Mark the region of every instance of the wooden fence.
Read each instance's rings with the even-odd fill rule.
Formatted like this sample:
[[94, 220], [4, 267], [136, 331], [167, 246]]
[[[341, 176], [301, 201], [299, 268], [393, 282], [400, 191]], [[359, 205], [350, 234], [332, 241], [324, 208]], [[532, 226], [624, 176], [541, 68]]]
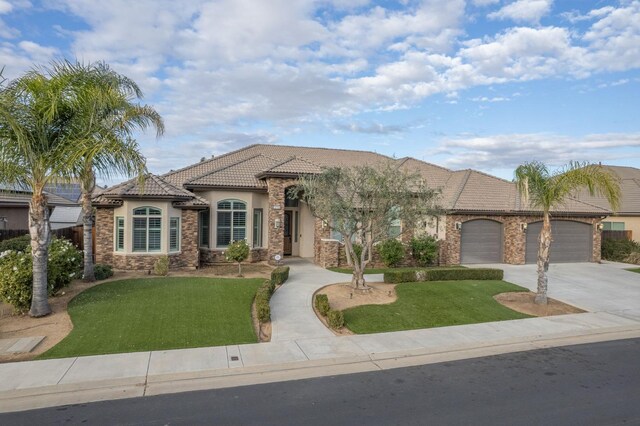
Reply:
[[613, 230], [606, 230], [602, 231], [602, 239], [611, 240], [631, 240], [632, 238], [632, 231], [630, 230], [619, 231]]
[[[64, 238], [69, 240], [81, 250], [83, 250], [83, 225], [66, 228], [51, 230], [53, 236], [54, 235], [60, 238]], [[30, 232], [27, 230], [0, 230], [0, 241], [22, 236]], [[93, 230], [93, 237], [94, 253], [95, 251], [95, 227]]]

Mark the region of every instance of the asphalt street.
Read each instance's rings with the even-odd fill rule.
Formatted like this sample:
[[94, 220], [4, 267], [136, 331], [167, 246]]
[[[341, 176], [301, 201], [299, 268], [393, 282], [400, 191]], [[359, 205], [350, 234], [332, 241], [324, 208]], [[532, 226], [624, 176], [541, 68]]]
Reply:
[[163, 395], [50, 408], [0, 415], [0, 425], [97, 424], [193, 425], [198, 424], [227, 425], [494, 425], [640, 425], [640, 338], [602, 343], [562, 347], [390, 370], [223, 389]]

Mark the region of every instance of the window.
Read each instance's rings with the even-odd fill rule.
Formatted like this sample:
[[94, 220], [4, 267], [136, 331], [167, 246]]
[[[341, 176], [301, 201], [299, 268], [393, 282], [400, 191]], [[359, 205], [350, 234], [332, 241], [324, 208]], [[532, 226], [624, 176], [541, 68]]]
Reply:
[[199, 213], [199, 245], [202, 247], [209, 247], [209, 239], [210, 217], [210, 210], [204, 210]]
[[169, 251], [175, 252], [180, 250], [180, 218], [176, 217], [170, 218], [169, 241]]
[[124, 217], [116, 217], [115, 222], [115, 251], [124, 251], [124, 244], [125, 234], [124, 227], [125, 221]]
[[389, 230], [388, 237], [392, 239], [397, 238], [401, 235], [401, 221], [399, 217], [399, 209], [395, 206], [391, 208], [389, 213], [390, 217]]
[[603, 224], [603, 230], [608, 231], [624, 231], [625, 229], [625, 222], [602, 222]]
[[263, 243], [262, 239], [263, 219], [263, 209], [254, 209], [253, 214], [253, 247], [262, 247], [262, 243]]
[[216, 243], [217, 247], [225, 247], [229, 245], [230, 241], [246, 240], [246, 203], [241, 201], [229, 200], [224, 200], [217, 203], [217, 238]]
[[293, 208], [298, 207], [299, 203], [299, 199], [297, 198], [291, 198], [293, 197], [295, 193], [293, 189], [292, 188], [288, 188], [285, 192], [285, 207], [291, 207]]
[[153, 207], [141, 207], [133, 210], [133, 252], [157, 252], [161, 250], [161, 227], [162, 225], [161, 210]]

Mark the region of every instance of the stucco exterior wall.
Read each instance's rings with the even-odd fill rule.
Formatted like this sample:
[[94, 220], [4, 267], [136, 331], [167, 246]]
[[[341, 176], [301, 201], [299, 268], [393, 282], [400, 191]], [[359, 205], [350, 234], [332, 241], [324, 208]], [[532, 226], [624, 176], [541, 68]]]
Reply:
[[625, 230], [632, 230], [632, 239], [637, 242], [640, 242], [640, 216], [610, 216], [602, 220], [608, 222], [625, 222]]

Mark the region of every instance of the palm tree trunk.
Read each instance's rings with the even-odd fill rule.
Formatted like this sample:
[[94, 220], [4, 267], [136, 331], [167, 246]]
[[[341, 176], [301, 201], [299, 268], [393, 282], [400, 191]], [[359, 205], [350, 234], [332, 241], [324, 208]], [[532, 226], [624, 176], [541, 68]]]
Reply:
[[82, 208], [83, 235], [84, 257], [84, 267], [83, 278], [85, 282], [91, 282], [95, 281], [94, 265], [93, 258], [92, 234], [93, 220], [93, 209], [91, 203], [91, 193], [83, 192], [81, 196]]
[[92, 229], [93, 227], [93, 210], [91, 202], [91, 197], [95, 187], [95, 176], [92, 168], [89, 164], [83, 176], [81, 201], [83, 228], [84, 264], [83, 278], [85, 282], [91, 282], [95, 281], [95, 277], [93, 257]]
[[537, 287], [537, 293], [535, 299], [535, 303], [545, 305], [547, 304], [547, 291], [548, 281], [547, 272], [549, 267], [550, 247], [552, 237], [551, 232], [551, 227], [549, 213], [545, 211], [543, 221], [543, 226], [539, 236], [539, 246], [537, 262], [537, 270], [538, 274]]
[[31, 242], [33, 265], [33, 276], [32, 299], [29, 315], [33, 317], [40, 317], [45, 316], [51, 313], [51, 309], [48, 301], [48, 283], [47, 279], [48, 273], [48, 252], [50, 240], [50, 234], [49, 213], [46, 198], [42, 192], [34, 189], [32, 200], [30, 201], [29, 218], [29, 229], [31, 238]]

